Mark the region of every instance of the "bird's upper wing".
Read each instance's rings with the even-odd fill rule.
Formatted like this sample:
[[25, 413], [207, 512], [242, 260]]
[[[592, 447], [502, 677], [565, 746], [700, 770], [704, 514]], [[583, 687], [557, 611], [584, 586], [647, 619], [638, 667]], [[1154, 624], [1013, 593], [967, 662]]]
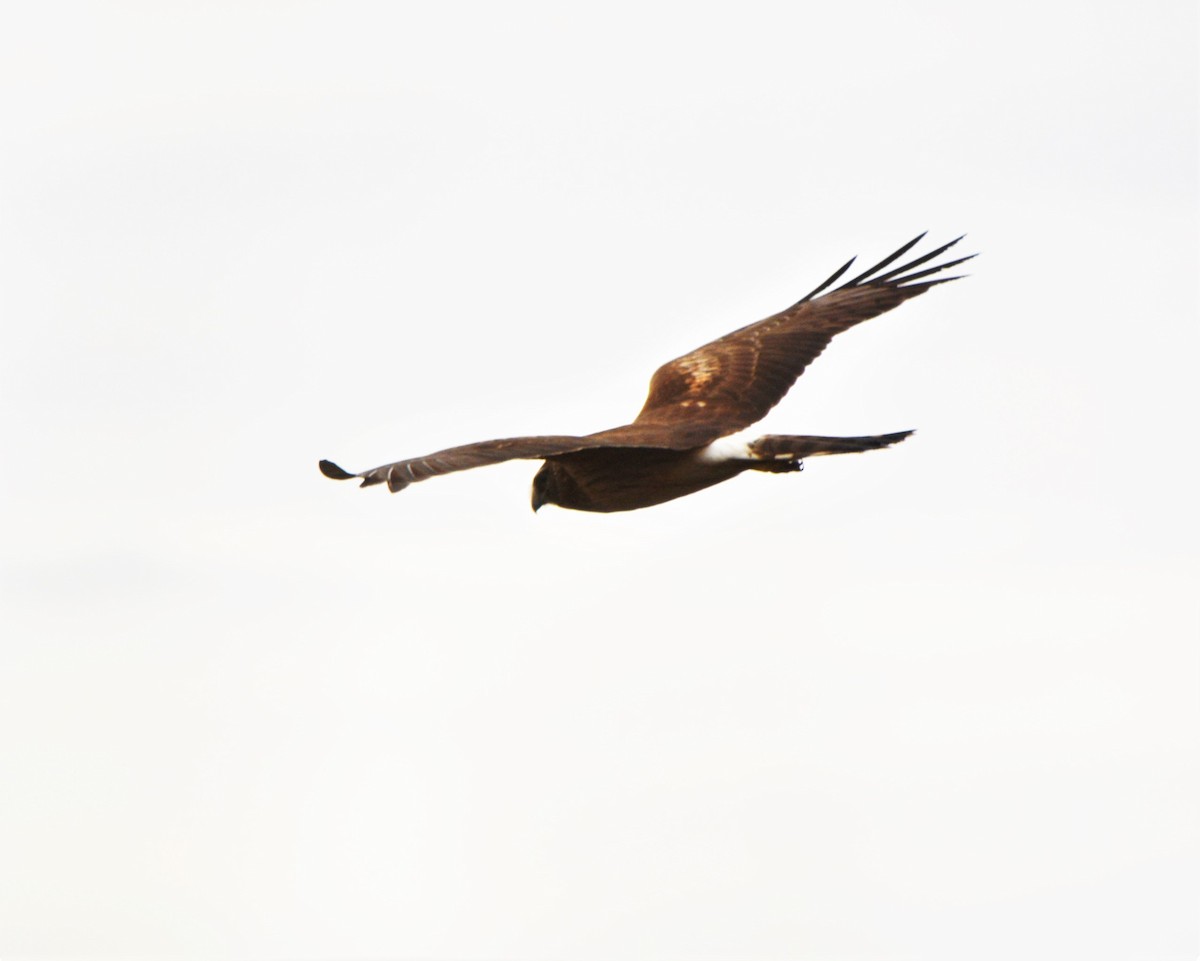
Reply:
[[386, 483], [391, 492], [402, 490], [410, 484], [436, 476], [517, 459], [542, 459], [585, 449], [620, 447], [650, 448], [668, 446], [662, 443], [671, 433], [666, 429], [653, 427], [646, 429], [627, 426], [583, 437], [571, 436], [537, 436], [489, 440], [446, 449], [424, 456], [398, 461], [355, 474], [346, 471], [331, 461], [321, 460], [318, 464], [323, 475], [337, 480], [360, 479], [363, 487]]
[[756, 423], [783, 398], [797, 378], [838, 333], [889, 310], [936, 285], [956, 278], [924, 279], [971, 258], [963, 257], [923, 269], [917, 269], [950, 249], [961, 237], [899, 267], [888, 269], [922, 239], [922, 234], [871, 268], [829, 292], [821, 294], [850, 268], [853, 258], [805, 298], [783, 312], [733, 332], [663, 365], [653, 376], [645, 404], [631, 427], [672, 427], [680, 434], [676, 449], [702, 445]]

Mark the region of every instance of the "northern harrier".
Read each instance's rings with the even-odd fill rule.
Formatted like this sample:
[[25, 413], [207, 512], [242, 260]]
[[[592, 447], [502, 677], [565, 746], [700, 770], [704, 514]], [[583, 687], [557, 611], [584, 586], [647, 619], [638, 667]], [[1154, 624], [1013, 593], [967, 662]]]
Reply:
[[723, 482], [747, 470], [783, 473], [801, 470], [804, 457], [867, 451], [904, 441], [913, 431], [858, 437], [766, 435], [747, 441], [730, 437], [758, 421], [782, 399], [799, 376], [837, 334], [957, 276], [925, 279], [972, 258], [964, 257], [917, 270], [952, 247], [961, 237], [899, 267], [887, 270], [923, 238], [924, 233], [866, 271], [825, 293], [853, 265], [854, 257], [808, 295], [783, 312], [733, 332], [663, 365], [652, 377], [647, 400], [633, 423], [585, 436], [545, 436], [498, 439], [465, 445], [351, 474], [328, 460], [319, 461], [323, 475], [337, 480], [361, 478], [363, 487], [385, 483], [392, 492], [435, 476], [515, 459], [543, 460], [533, 481], [532, 506], [535, 511], [545, 504], [594, 512], [626, 511], [656, 505]]

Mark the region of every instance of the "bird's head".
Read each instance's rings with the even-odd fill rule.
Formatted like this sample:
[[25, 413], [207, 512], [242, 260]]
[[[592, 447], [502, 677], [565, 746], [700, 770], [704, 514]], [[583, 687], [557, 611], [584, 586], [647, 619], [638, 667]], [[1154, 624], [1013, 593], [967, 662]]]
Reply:
[[548, 503], [556, 503], [557, 486], [555, 482], [555, 475], [552, 464], [548, 461], [543, 463], [533, 479], [531, 501], [532, 508], [535, 513], [544, 505]]

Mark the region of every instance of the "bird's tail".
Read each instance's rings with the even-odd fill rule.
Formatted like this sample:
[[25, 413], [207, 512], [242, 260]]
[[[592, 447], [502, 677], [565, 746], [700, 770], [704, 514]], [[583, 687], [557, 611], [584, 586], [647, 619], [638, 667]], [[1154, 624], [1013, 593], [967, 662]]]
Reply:
[[[751, 455], [755, 460], [770, 463], [795, 462], [806, 457], [861, 452], [887, 447], [902, 441], [911, 435], [913, 430], [880, 435], [852, 437], [831, 437], [800, 435], [764, 435], [748, 444]], [[771, 470], [764, 465], [763, 469]]]

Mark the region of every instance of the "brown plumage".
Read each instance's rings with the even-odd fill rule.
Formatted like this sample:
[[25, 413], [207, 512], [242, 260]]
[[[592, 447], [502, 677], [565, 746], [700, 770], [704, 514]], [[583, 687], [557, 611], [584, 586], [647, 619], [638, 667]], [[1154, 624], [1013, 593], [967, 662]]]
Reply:
[[966, 256], [923, 269], [917, 269], [950, 249], [961, 237], [894, 269], [888, 269], [922, 239], [924, 233], [866, 271], [824, 294], [853, 265], [853, 258], [808, 295], [784, 311], [733, 332], [663, 365], [653, 375], [647, 400], [633, 423], [590, 435], [525, 437], [483, 441], [351, 474], [326, 459], [319, 462], [322, 473], [334, 479], [360, 478], [364, 487], [384, 483], [394, 492], [431, 477], [514, 459], [544, 460], [533, 481], [533, 509], [549, 503], [572, 509], [604, 512], [630, 510], [661, 503], [727, 480], [743, 471], [790, 472], [801, 470], [803, 457], [863, 451], [885, 447], [905, 439], [912, 431], [857, 438], [767, 435], [747, 443], [723, 439], [756, 423], [786, 395], [792, 384], [837, 334], [955, 277], [925, 279], [972, 258]]

